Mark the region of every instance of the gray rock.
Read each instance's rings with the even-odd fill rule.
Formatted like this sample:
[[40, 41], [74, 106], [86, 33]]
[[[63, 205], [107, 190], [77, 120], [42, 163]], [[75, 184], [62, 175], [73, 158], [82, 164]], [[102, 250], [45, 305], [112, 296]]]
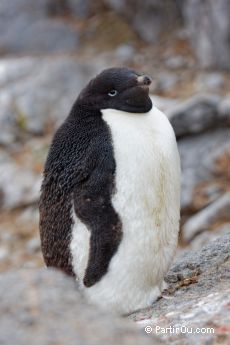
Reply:
[[37, 206], [36, 204], [36, 206], [26, 207], [26, 208], [22, 210], [18, 219], [19, 222], [24, 223], [33, 223], [38, 224], [39, 222], [39, 212]]
[[211, 72], [213, 73], [203, 74], [199, 74], [196, 80], [196, 87], [199, 92], [210, 91], [220, 91], [224, 85], [225, 81], [224, 77], [221, 73], [215, 72]]
[[[16, 82], [20, 79], [26, 78], [29, 77], [32, 72], [35, 68], [35, 65], [34, 60], [30, 57], [23, 57], [25, 58], [15, 59], [16, 58], [6, 59], [4, 58], [0, 60], [0, 87], [2, 88], [7, 86], [8, 84]], [[38, 62], [38, 60], [35, 60], [36, 61]]]
[[1, 228], [0, 234], [0, 238], [3, 243], [4, 241], [7, 245], [9, 244], [15, 240], [15, 235], [12, 234], [8, 232], [8, 230], [5, 231], [5, 229]]
[[219, 234], [221, 237], [222, 235], [226, 235], [230, 233], [230, 222], [226, 222], [228, 223], [225, 223], [220, 226], [216, 229], [215, 233], [219, 238]]
[[132, 59], [133, 55], [135, 54], [135, 50], [133, 46], [128, 44], [121, 44], [115, 51], [115, 55], [118, 60], [123, 63], [127, 62]]
[[[48, 126], [52, 124], [58, 125], [67, 116], [74, 101], [80, 91], [90, 79], [104, 67], [103, 62], [96, 60], [93, 62], [78, 62], [74, 58], [66, 57], [58, 58], [29, 58], [13, 59], [0, 61], [0, 72], [2, 62], [2, 73], [0, 73], [0, 83], [2, 87], [0, 99], [0, 127], [4, 129], [3, 136], [0, 136], [0, 143], [6, 145], [25, 136], [25, 134], [43, 134]], [[11, 70], [20, 70], [22, 66], [22, 74], [16, 72], [14, 76]]]
[[18, 207], [24, 206], [38, 201], [40, 189], [41, 181], [41, 176], [37, 175], [31, 171], [17, 165], [12, 161], [9, 160], [7, 161], [0, 162], [0, 185], [1, 203], [0, 208], [5, 209], [12, 209]]
[[127, 18], [132, 25], [134, 29], [144, 41], [152, 43], [156, 43], [159, 37], [162, 32], [167, 32], [174, 28], [175, 22], [178, 23], [180, 20], [180, 7], [176, 6], [178, 1], [167, 0], [163, 2], [158, 0], [135, 0], [131, 1], [127, 0], [106, 0], [106, 3], [114, 10], [123, 16]]
[[93, 5], [91, 0], [66, 0], [66, 5], [71, 14], [77, 16], [77, 17], [86, 18], [90, 16], [92, 5]]
[[11, 344], [24, 345], [30, 344], [39, 345], [57, 344], [80, 345], [105, 345], [109, 344], [113, 345], [117, 344], [126, 345], [132, 344], [143, 345], [158, 344], [162, 342], [156, 338], [151, 339], [144, 332], [139, 330], [127, 320], [123, 320], [101, 312], [85, 303], [77, 290], [77, 287], [74, 281], [57, 271], [51, 270], [25, 270], [11, 271], [4, 274], [0, 275], [0, 293], [1, 299], [0, 312], [0, 343], [6, 345], [13, 345]]
[[201, 183], [211, 181], [214, 177], [216, 166], [216, 160], [229, 151], [230, 143], [230, 129], [226, 128], [222, 128], [205, 133], [201, 133], [195, 136], [185, 137], [178, 141], [179, 153], [180, 153], [182, 169], [181, 193], [181, 204], [182, 210], [192, 206], [195, 189]]
[[230, 94], [229, 96], [225, 98], [219, 103], [218, 109], [219, 117], [222, 119], [220, 120], [226, 123], [226, 125], [230, 125]]
[[5, 261], [8, 257], [9, 256], [9, 252], [7, 248], [2, 246], [0, 248], [0, 262], [1, 262]]
[[[39, 0], [35, 7], [33, 9], [33, 15], [36, 9], [37, 10], [38, 10], [38, 6], [40, 6], [46, 16], [53, 17], [58, 16], [56, 17], [64, 16], [68, 18], [74, 16], [82, 18], [88, 18], [92, 11], [92, 7], [94, 7], [91, 1], [89, 0]], [[27, 11], [31, 11], [32, 10], [27, 8]]]
[[12, 143], [17, 136], [17, 133], [15, 129], [15, 120], [13, 115], [14, 113], [13, 105], [13, 101], [10, 95], [6, 92], [2, 92], [0, 95], [0, 123], [1, 131], [0, 140], [0, 144], [4, 145], [8, 145]]
[[190, 250], [197, 250], [202, 248], [209, 243], [214, 241], [219, 238], [224, 236], [230, 233], [230, 223], [225, 223], [214, 231], [206, 231], [202, 232], [199, 234], [190, 242], [189, 247]]
[[230, 24], [229, 18], [230, 12], [230, 4], [229, 0], [222, 0], [218, 1], [214, 0], [187, 0], [182, 3], [183, 7], [184, 19], [188, 32], [189, 39], [197, 57], [198, 61], [202, 67], [230, 68], [230, 44], [229, 40]]
[[159, 78], [157, 82], [156, 89], [157, 92], [167, 92], [174, 88], [181, 78], [176, 75], [176, 74], [164, 72], [165, 73], [160, 73]]
[[184, 56], [180, 55], [176, 55], [174, 56], [170, 56], [165, 59], [165, 62], [166, 66], [173, 70], [176, 69], [187, 67], [188, 63], [186, 58]]
[[209, 203], [214, 201], [216, 200], [220, 197], [222, 193], [222, 188], [221, 190], [220, 186], [213, 184], [210, 185], [205, 188], [204, 189], [204, 194], [208, 199], [208, 201]]
[[[172, 267], [166, 278], [169, 284], [168, 288], [161, 299], [153, 303], [151, 308], [136, 313], [131, 316], [142, 327], [150, 326], [152, 330], [150, 334], [157, 334], [159, 338], [171, 344], [184, 344], [188, 345], [203, 344], [207, 345], [220, 343], [226, 345], [230, 343], [229, 320], [229, 311], [230, 299], [229, 290], [230, 268], [230, 232], [229, 234], [211, 243], [199, 251], [195, 252], [191, 251], [178, 260]], [[165, 328], [171, 326], [171, 331], [164, 331]], [[185, 326], [190, 330], [186, 332]], [[191, 327], [194, 331], [191, 335]], [[180, 328], [176, 331], [176, 327]]]
[[199, 133], [213, 127], [216, 128], [216, 126], [222, 124], [217, 122], [218, 118], [218, 112], [217, 112], [219, 101], [220, 100], [218, 96], [210, 95], [203, 95], [199, 94], [199, 95], [194, 96], [190, 99], [183, 102], [179, 104], [167, 111], [167, 116], [168, 116], [177, 136], [181, 137], [186, 135], [195, 133]]
[[64, 21], [49, 16], [49, 6], [52, 1], [48, 0], [39, 0], [32, 2], [29, 0], [14, 0], [10, 1], [4, 0], [0, 4], [0, 29], [1, 33], [0, 42], [0, 51], [7, 53], [36, 53], [41, 54], [41, 52], [45, 53], [62, 52], [73, 52], [78, 45], [79, 39], [77, 30]]
[[40, 239], [38, 237], [34, 237], [32, 238], [27, 242], [26, 247], [26, 251], [31, 255], [40, 251]]
[[189, 219], [183, 226], [183, 235], [184, 239], [188, 242], [192, 240], [198, 233], [208, 230], [211, 226], [219, 221], [227, 221], [230, 217], [230, 193], [227, 193], [221, 197], [191, 217]]
[[173, 99], [159, 96], [153, 95], [151, 95], [151, 98], [153, 105], [160, 109], [162, 111], [166, 113], [167, 116], [167, 112], [173, 107], [179, 103], [179, 100], [177, 99]]

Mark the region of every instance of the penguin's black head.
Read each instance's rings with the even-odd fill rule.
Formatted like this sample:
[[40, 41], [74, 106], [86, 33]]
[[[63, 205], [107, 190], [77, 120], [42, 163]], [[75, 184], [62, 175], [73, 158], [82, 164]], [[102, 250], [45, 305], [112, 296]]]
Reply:
[[107, 109], [115, 109], [133, 113], [144, 113], [149, 111], [152, 107], [152, 103], [149, 94], [149, 86], [151, 83], [151, 78], [127, 68], [110, 68], [103, 71], [93, 79], [89, 83], [81, 92], [77, 100], [76, 104], [98, 110]]

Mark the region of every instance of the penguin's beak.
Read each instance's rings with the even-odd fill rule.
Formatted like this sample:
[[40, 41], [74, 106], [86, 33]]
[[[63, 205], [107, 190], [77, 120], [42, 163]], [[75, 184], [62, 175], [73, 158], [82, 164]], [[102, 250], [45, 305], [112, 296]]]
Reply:
[[150, 85], [152, 81], [152, 80], [149, 76], [143, 75], [137, 77], [137, 81], [139, 86], [143, 86], [145, 87]]

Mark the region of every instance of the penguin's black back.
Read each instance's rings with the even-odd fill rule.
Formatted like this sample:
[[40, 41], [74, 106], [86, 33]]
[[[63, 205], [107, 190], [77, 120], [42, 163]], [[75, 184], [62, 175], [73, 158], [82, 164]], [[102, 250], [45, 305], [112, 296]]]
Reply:
[[121, 224], [118, 216], [111, 204], [111, 199], [115, 186], [114, 176], [116, 168], [110, 131], [103, 119], [100, 111], [78, 107], [74, 106], [70, 114], [64, 123], [57, 131], [52, 142], [44, 169], [44, 177], [41, 189], [40, 206], [40, 231], [43, 255], [47, 266], [53, 266], [61, 269], [67, 273], [73, 275], [72, 262], [70, 247], [73, 223], [72, 210], [74, 210], [77, 216], [87, 227], [91, 234], [89, 259], [84, 281], [86, 286], [91, 286], [103, 276], [107, 270], [111, 258], [118, 246], [121, 239]]

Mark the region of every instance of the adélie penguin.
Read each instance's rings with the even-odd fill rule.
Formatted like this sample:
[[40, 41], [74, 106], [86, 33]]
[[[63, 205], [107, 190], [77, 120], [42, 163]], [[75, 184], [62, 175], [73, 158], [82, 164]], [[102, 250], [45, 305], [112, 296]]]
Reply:
[[150, 305], [160, 295], [164, 285], [164, 277], [172, 261], [177, 246], [180, 214], [180, 165], [178, 151], [174, 132], [166, 116], [153, 105], [149, 96], [150, 78], [127, 68], [111, 68], [103, 71], [88, 83], [76, 100], [69, 115], [54, 136], [45, 166], [40, 201], [40, 230], [42, 250], [46, 265], [58, 268], [71, 275], [75, 276], [87, 300], [103, 309], [120, 314], [125, 314]]

